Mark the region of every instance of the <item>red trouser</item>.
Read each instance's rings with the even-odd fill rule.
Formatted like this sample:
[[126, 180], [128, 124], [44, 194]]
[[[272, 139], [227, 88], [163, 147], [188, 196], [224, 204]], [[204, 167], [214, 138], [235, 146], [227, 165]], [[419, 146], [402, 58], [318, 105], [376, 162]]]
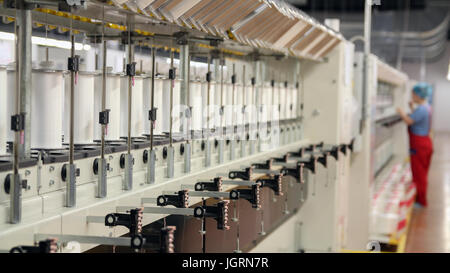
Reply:
[[433, 152], [433, 147], [431, 139], [429, 136], [419, 136], [409, 132], [410, 148], [411, 169], [412, 169], [413, 182], [415, 183], [417, 192], [417, 196], [416, 201], [425, 207], [427, 205], [427, 201], [426, 197], [428, 180], [428, 172], [430, 167], [432, 154]]

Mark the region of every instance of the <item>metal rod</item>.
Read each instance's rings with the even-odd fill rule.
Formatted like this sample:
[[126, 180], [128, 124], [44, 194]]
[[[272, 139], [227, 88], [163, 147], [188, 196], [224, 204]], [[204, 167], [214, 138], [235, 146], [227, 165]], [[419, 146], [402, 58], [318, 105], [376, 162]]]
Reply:
[[103, 245], [126, 246], [130, 246], [132, 238], [128, 237], [112, 237], [96, 236], [82, 235], [50, 234], [35, 234], [34, 239], [36, 242], [41, 240], [45, 240], [48, 238], [57, 238], [57, 243], [64, 243], [74, 241], [83, 244], [96, 244]]
[[[211, 103], [210, 98], [210, 90], [211, 86], [210, 83], [210, 79], [207, 79], [207, 119], [206, 117], [207, 125], [207, 141], [209, 141], [210, 129], [210, 107]], [[207, 69], [208, 77], [210, 77], [211, 69], [210, 68], [211, 58], [210, 54], [208, 54], [207, 61]]]
[[[69, 144], [69, 164], [73, 165], [74, 161], [74, 110], [75, 80], [76, 76], [75, 71], [71, 71], [71, 75], [70, 96], [70, 115]], [[70, 33], [71, 39], [71, 57], [74, 58], [75, 56], [75, 38], [72, 27], [72, 18], [71, 23]]]
[[218, 198], [223, 198], [227, 199], [230, 198], [230, 192], [226, 192], [208, 191], [193, 191], [189, 192], [189, 194], [190, 197], [199, 197]]
[[[175, 71], [174, 73], [174, 79], [171, 79], [170, 88], [170, 114], [169, 112], [170, 120], [169, 139], [170, 143], [170, 147], [174, 146], [173, 145], [173, 112], [172, 114], [173, 108], [173, 92], [175, 81]], [[170, 66], [173, 71], [174, 68], [174, 52], [175, 51], [171, 50], [170, 55]]]
[[[131, 133], [132, 111], [132, 98], [133, 80], [133, 76], [130, 75], [128, 78], [128, 123], [127, 144], [127, 154], [131, 154]], [[132, 64], [134, 57], [133, 47], [131, 39], [131, 24], [129, 21], [128, 30], [128, 64]]]
[[[193, 216], [194, 214], [194, 209], [192, 208], [177, 208], [157, 207], [144, 207], [143, 209], [143, 213], [156, 214], [163, 214], [178, 215]], [[126, 206], [120, 206], [116, 208], [117, 212], [125, 212], [135, 208], [136, 207]]]
[[[156, 52], [156, 48], [152, 45], [151, 51], [152, 53], [152, 61], [151, 88], [151, 110], [154, 111], [154, 99], [155, 89], [154, 91], [155, 85], [155, 64]], [[157, 121], [150, 121], [150, 148], [151, 152], [153, 150], [154, 140], [154, 130], [155, 122]]]
[[[104, 23], [102, 23], [102, 31], [103, 51], [103, 56], [102, 73], [102, 105], [102, 111], [103, 113], [106, 109], [106, 73], [107, 73], [106, 69], [106, 65], [107, 57], [106, 58], [107, 50], [107, 44], [106, 40], [103, 39], [104, 37]], [[105, 142], [106, 126], [105, 124], [101, 124], [101, 158], [104, 159], [105, 157]], [[103, 18], [104, 20], [104, 7], [102, 7]]]
[[[21, 135], [22, 131], [17, 131], [14, 133], [13, 154], [13, 180], [11, 184], [10, 212], [10, 222], [13, 224], [21, 222], [21, 202], [20, 198], [21, 194], [21, 189], [19, 173], [19, 149], [21, 141]], [[20, 45], [21, 41], [19, 37], [20, 27], [16, 19], [15, 21], [14, 25], [15, 29], [15, 43], [16, 75], [15, 105], [15, 116], [20, 115], [21, 111], [21, 103], [20, 99], [21, 95], [20, 84], [21, 75], [20, 71], [21, 57]], [[17, 18], [18, 11], [16, 8], [16, 18]], [[16, 1], [16, 7], [17, 5], [17, 0]]]
[[225, 185], [230, 185], [247, 186], [252, 186], [256, 184], [254, 181], [248, 180], [222, 180], [222, 184]]

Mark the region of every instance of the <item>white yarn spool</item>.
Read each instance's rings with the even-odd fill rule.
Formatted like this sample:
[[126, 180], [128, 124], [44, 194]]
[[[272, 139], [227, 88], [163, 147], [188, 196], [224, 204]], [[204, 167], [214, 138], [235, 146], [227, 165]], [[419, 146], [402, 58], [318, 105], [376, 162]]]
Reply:
[[[42, 149], [62, 149], [63, 123], [64, 95], [64, 77], [63, 72], [50, 70], [41, 69], [32, 71], [31, 109], [31, 113], [26, 113], [31, 116], [31, 140], [30, 142], [31, 148]], [[14, 70], [7, 70], [7, 84], [8, 88], [7, 97], [8, 104], [6, 108], [7, 117], [12, 116], [15, 112], [16, 74]], [[14, 132], [7, 130], [7, 141], [14, 141]]]
[[[131, 101], [132, 105], [131, 110], [131, 137], [141, 137], [145, 133], [144, 128], [144, 115], [143, 88], [143, 84], [144, 78], [140, 76], [134, 76], [134, 85], [132, 88], [132, 94]], [[128, 137], [128, 76], [121, 76], [121, 100], [120, 110], [121, 114], [120, 120], [120, 127], [121, 137]]]
[[271, 100], [271, 120], [272, 122], [277, 121], [280, 119], [280, 103], [279, 96], [280, 94], [279, 89], [279, 85], [278, 87], [276, 83], [275, 86], [271, 91], [271, 96], [273, 96]]
[[[78, 74], [74, 92], [74, 144], [91, 144], [94, 140], [94, 82], [95, 74], [88, 72], [79, 72]], [[69, 128], [70, 124], [70, 90], [71, 78], [69, 73], [65, 78], [65, 123], [64, 121], [65, 129], [64, 140], [67, 144], [69, 142], [70, 132]]]
[[157, 118], [154, 130], [154, 134], [157, 135], [161, 135], [162, 133], [163, 120], [162, 116], [163, 108], [163, 84], [164, 80], [162, 79], [155, 79], [155, 91], [154, 98], [155, 100], [154, 107], [157, 108]]
[[203, 112], [202, 97], [202, 91], [201, 82], [197, 81], [193, 81], [195, 82], [191, 82], [190, 91], [190, 98], [189, 98], [191, 110], [191, 130], [193, 130], [197, 131], [202, 130], [202, 116]]
[[280, 105], [279, 112], [279, 119], [282, 120], [286, 119], [286, 107], [287, 99], [286, 88], [284, 87], [284, 83], [279, 83], [277, 88], [276, 91], [278, 95], [278, 104]]
[[209, 128], [212, 129], [215, 127], [214, 109], [215, 93], [214, 84], [210, 82], [210, 88], [209, 92], [210, 100], [208, 105], [208, 83], [204, 81], [201, 85], [202, 99], [202, 108], [203, 112], [202, 119], [202, 125], [203, 129], [207, 129], [208, 127], [208, 122], [209, 124]]
[[220, 111], [222, 98], [221, 97], [221, 84], [219, 83], [214, 83], [214, 110], [215, 108], [214, 115], [214, 127], [218, 128], [222, 126], [221, 122], [221, 118]]
[[[107, 126], [107, 133], [105, 136], [105, 140], [112, 141], [120, 139], [120, 125], [121, 91], [121, 78], [120, 74], [108, 73], [106, 79], [106, 87], [105, 108], [110, 110], [109, 115], [109, 123]], [[95, 139], [97, 140], [101, 139], [101, 127], [99, 123], [99, 114], [102, 109], [102, 74], [95, 76], [94, 90], [95, 94], [94, 115], [94, 131]]]
[[233, 94], [233, 85], [228, 83], [229, 84], [224, 84], [224, 94], [225, 98], [224, 102], [225, 102], [224, 112], [225, 120], [225, 124], [228, 128], [228, 126], [233, 126], [234, 124], [234, 117], [233, 113], [234, 109]]
[[297, 118], [298, 97], [298, 89], [294, 87], [292, 87], [290, 88], [292, 104], [291, 114], [291, 118]]
[[33, 70], [32, 76], [31, 105], [31, 148], [56, 149], [62, 148], [64, 94], [64, 73], [59, 71], [58, 72], [45, 70]]
[[[15, 102], [16, 80], [16, 75], [14, 70], [7, 70], [7, 81], [6, 79], [7, 86], [7, 90], [6, 97], [7, 101], [6, 108], [6, 113], [7, 117], [10, 117], [15, 114]], [[14, 132], [10, 130], [9, 126], [8, 125], [8, 130], [6, 131], [7, 141], [11, 142], [14, 141]]]
[[243, 92], [245, 92], [245, 88], [240, 84], [236, 84], [235, 87], [235, 102], [236, 102], [235, 106], [234, 110], [235, 108], [236, 125], [241, 126], [243, 123], [244, 116], [242, 112], [243, 102]]
[[[162, 93], [163, 101], [163, 108], [161, 112], [162, 118], [162, 131], [167, 133], [170, 132], [170, 107], [171, 109], [170, 100], [170, 88], [172, 80], [164, 79], [163, 82], [163, 89]], [[180, 130], [180, 116], [179, 112], [180, 108], [180, 81], [175, 79], [173, 90], [173, 110], [172, 117], [173, 115], [172, 124], [172, 132], [177, 134]]]
[[7, 113], [8, 96], [7, 87], [8, 89], [7, 80], [7, 72], [5, 67], [0, 67], [0, 155], [5, 155], [6, 153], [7, 139], [7, 135], [8, 129], [10, 129], [8, 125], [8, 111]]
[[245, 89], [246, 91], [245, 96], [246, 94], [245, 103], [246, 107], [245, 112], [245, 116], [244, 118], [245, 124], [250, 124], [254, 123], [253, 119], [255, 108], [255, 107], [253, 99], [253, 89], [252, 85], [246, 85]]

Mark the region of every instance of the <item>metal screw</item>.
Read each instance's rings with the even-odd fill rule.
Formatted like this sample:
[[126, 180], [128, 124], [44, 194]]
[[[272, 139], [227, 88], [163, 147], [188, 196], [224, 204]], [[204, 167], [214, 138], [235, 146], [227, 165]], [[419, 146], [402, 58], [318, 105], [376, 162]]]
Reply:
[[51, 186], [55, 184], [55, 181], [54, 180], [50, 180], [49, 182], [49, 186]]

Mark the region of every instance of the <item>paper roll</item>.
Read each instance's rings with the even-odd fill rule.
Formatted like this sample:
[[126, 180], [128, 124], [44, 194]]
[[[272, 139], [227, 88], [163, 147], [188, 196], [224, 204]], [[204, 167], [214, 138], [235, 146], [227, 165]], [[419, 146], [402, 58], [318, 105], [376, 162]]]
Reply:
[[[144, 112], [143, 89], [143, 85], [144, 77], [135, 76], [134, 79], [134, 86], [132, 87], [131, 110], [131, 137], [141, 137], [145, 133], [144, 128]], [[120, 127], [121, 137], [128, 137], [128, 76], [121, 76], [121, 102], [120, 109], [121, 114], [120, 119]]]
[[58, 149], [62, 148], [63, 122], [64, 92], [64, 77], [62, 72], [33, 71], [32, 75], [31, 106], [31, 148], [54, 149]]
[[[107, 133], [105, 136], [105, 140], [111, 141], [120, 140], [120, 118], [121, 114], [120, 110], [121, 106], [121, 76], [118, 74], [107, 74], [106, 81], [106, 87], [105, 108], [110, 110], [109, 115], [109, 123], [107, 127]], [[101, 139], [101, 126], [99, 123], [99, 114], [102, 109], [102, 75], [95, 75], [94, 90], [95, 97], [94, 110], [94, 135], [96, 140]]]
[[215, 108], [214, 115], [214, 127], [216, 127], [217, 128], [222, 126], [221, 122], [221, 118], [220, 111], [222, 98], [221, 97], [221, 87], [220, 83], [214, 83], [214, 110]]
[[203, 113], [202, 96], [202, 90], [201, 83], [199, 82], [191, 82], [190, 91], [190, 98], [189, 100], [192, 113], [191, 118], [192, 116], [191, 123], [191, 130], [193, 130], [197, 131], [202, 130], [202, 117]]
[[10, 129], [8, 125], [8, 114], [7, 110], [8, 98], [7, 87], [8, 89], [7, 80], [7, 75], [6, 68], [1, 67], [0, 70], [0, 155], [5, 155], [6, 153], [7, 141], [7, 137], [8, 129]]
[[[91, 144], [94, 140], [94, 80], [95, 76], [91, 73], [79, 72], [77, 78], [74, 93], [74, 144]], [[65, 78], [65, 100], [64, 108], [65, 106], [64, 125], [64, 142], [69, 144], [70, 130], [70, 93], [71, 77], [69, 73]]]

